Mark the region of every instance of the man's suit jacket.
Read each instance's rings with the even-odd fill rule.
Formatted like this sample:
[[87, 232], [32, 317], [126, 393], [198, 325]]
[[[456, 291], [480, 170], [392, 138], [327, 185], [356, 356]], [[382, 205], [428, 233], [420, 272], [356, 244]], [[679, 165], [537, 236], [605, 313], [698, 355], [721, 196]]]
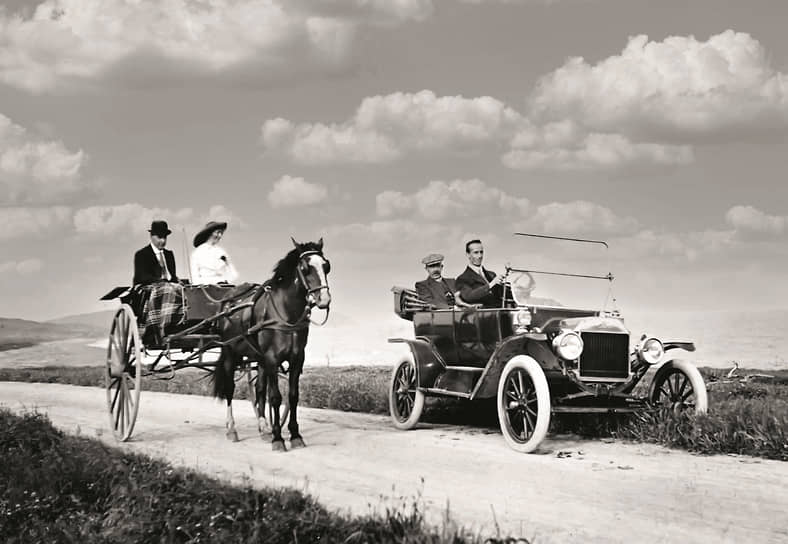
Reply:
[[482, 277], [468, 266], [456, 279], [456, 286], [463, 301], [470, 304], [482, 304], [483, 307], [493, 308], [497, 308], [501, 306], [503, 293], [502, 286], [498, 285], [490, 289], [488, 282], [492, 280], [496, 277], [495, 273], [489, 270], [482, 268], [487, 279], [486, 283]]
[[416, 282], [415, 287], [419, 297], [424, 301], [429, 303], [436, 308], [450, 308], [454, 305], [447, 300], [446, 293], [450, 292], [453, 296], [456, 291], [455, 279], [449, 278], [444, 278], [440, 281], [436, 281], [431, 277], [422, 281]]
[[[158, 260], [151, 246], [147, 245], [135, 253], [134, 260], [134, 270], [133, 285], [145, 285], [162, 280], [162, 270]], [[166, 265], [171, 277], [171, 281], [178, 282], [177, 278], [175, 260], [173, 252], [165, 248], [163, 251]]]

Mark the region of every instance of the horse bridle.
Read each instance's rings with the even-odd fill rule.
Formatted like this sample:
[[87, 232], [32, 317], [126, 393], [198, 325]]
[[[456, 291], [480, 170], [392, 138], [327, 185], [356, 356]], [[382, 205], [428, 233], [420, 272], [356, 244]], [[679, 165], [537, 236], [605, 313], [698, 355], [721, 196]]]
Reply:
[[305, 263], [305, 258], [314, 255], [319, 255], [328, 265], [330, 271], [330, 262], [323, 256], [321, 252], [314, 250], [309, 250], [299, 254], [299, 262], [297, 269], [298, 278], [307, 293], [306, 295], [309, 306], [312, 307], [316, 305], [317, 301], [315, 293], [329, 289], [328, 285], [319, 285], [315, 287], [310, 287], [307, 281], [303, 270]]
[[[327, 265], [329, 269], [325, 272], [326, 276], [330, 270], [330, 261], [323, 256], [322, 252], [315, 250], [308, 250], [299, 254], [298, 265], [296, 268], [299, 280], [306, 291], [306, 299], [309, 310], [317, 305], [317, 298], [315, 294], [323, 290], [329, 290], [329, 286], [321, 284], [315, 287], [310, 287], [303, 270], [305, 263], [305, 258], [315, 255], [320, 256]], [[326, 309], [326, 315], [322, 323], [312, 321], [310, 316], [310, 322], [318, 326], [324, 325], [327, 321], [330, 310], [330, 302]]]

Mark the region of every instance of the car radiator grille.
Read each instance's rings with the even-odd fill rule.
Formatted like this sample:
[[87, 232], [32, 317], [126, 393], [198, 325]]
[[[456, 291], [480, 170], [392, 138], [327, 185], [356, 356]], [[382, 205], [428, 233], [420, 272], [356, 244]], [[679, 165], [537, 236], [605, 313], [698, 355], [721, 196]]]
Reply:
[[629, 336], [625, 334], [601, 333], [583, 332], [581, 336], [584, 344], [584, 348], [579, 361], [579, 369], [580, 377], [599, 380], [625, 380], [629, 378]]

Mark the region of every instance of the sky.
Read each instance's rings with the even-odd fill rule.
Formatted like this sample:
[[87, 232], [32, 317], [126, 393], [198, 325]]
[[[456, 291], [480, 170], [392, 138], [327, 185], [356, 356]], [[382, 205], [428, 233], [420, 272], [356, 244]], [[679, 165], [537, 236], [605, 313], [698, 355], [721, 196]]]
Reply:
[[[107, 308], [97, 299], [116, 285], [130, 284], [133, 253], [147, 243], [151, 219], [166, 219], [174, 232], [168, 242], [183, 277], [192, 236], [208, 220], [229, 221], [223, 243], [244, 280], [263, 282], [293, 242], [323, 238], [331, 269], [332, 310], [337, 317], [372, 322], [392, 320], [392, 285], [410, 286], [427, 275], [419, 260], [428, 253], [444, 253], [447, 277], [459, 275], [467, 264], [463, 243], [476, 236], [484, 241], [487, 267], [500, 273], [506, 264], [541, 270], [614, 275], [613, 292], [621, 310], [720, 310], [788, 307], [788, 189], [784, 180], [788, 166], [788, 4], [782, 1], [672, 0], [167, 0], [0, 0], [0, 315], [41, 320]], [[574, 306], [603, 305], [608, 282], [538, 276], [535, 294]], [[609, 247], [515, 237], [514, 231], [605, 240]]]

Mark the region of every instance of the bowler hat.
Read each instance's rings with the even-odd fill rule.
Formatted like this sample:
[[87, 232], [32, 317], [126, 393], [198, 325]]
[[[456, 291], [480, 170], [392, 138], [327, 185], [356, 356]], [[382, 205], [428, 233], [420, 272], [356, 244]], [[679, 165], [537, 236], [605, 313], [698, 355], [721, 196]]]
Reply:
[[226, 222], [217, 222], [211, 221], [206, 224], [204, 228], [199, 231], [195, 236], [193, 242], [194, 247], [197, 247], [202, 244], [206, 242], [211, 235], [215, 230], [226, 230], [228, 223]]
[[426, 266], [430, 266], [431, 265], [440, 263], [444, 260], [444, 256], [440, 254], [433, 253], [428, 255], [421, 260], [422, 264]]
[[149, 230], [150, 233], [158, 236], [163, 237], [170, 235], [172, 231], [168, 227], [167, 221], [153, 221]]

